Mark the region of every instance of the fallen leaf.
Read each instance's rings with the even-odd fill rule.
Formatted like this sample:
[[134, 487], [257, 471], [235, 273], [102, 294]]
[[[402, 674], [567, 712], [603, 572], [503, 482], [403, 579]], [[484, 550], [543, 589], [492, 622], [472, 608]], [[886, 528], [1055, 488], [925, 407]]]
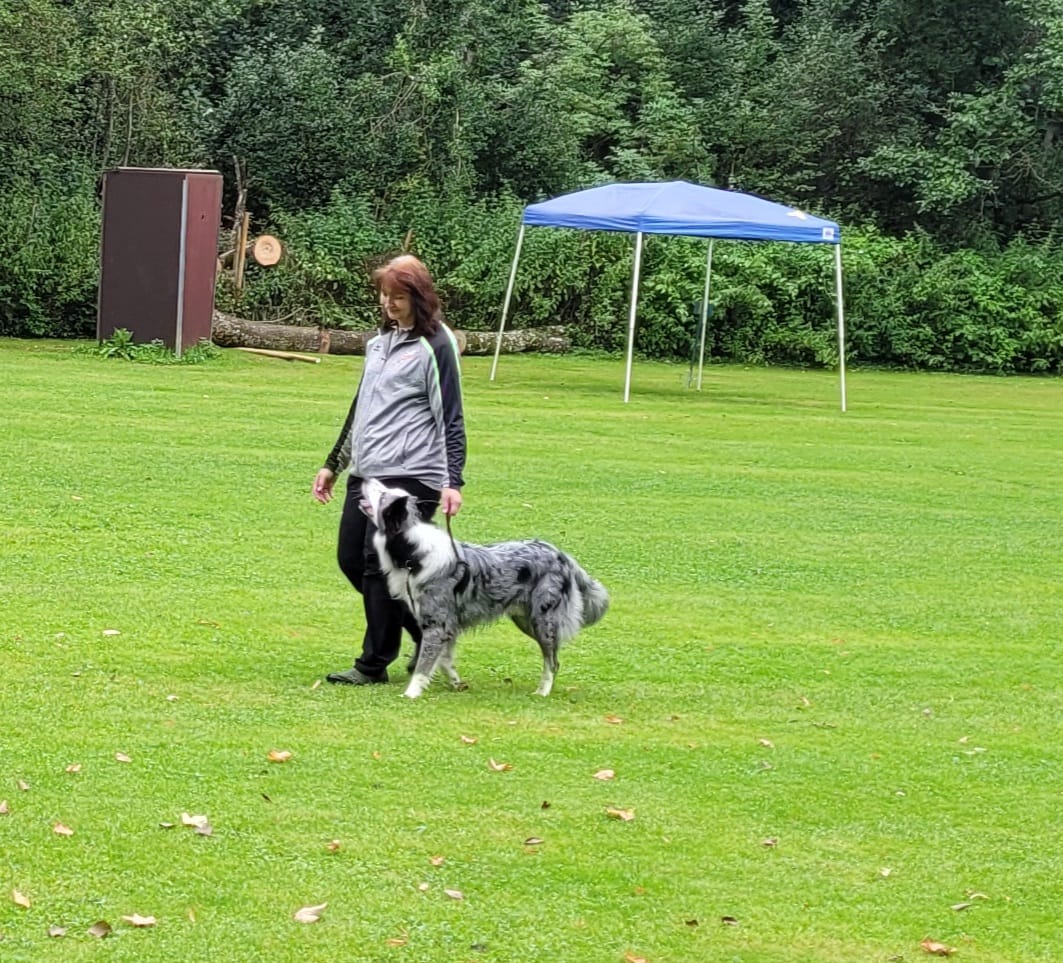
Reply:
[[212, 826], [208, 823], [203, 823], [205, 824], [195, 826], [194, 831], [195, 834], [206, 836], [211, 836], [213, 832]]
[[178, 701], [179, 697], [175, 694], [168, 694], [165, 699], [169, 702], [173, 702]]
[[79, 773], [82, 768], [82, 764], [71, 764], [66, 767], [65, 771], [68, 773]]
[[315, 690], [321, 686], [322, 680], [318, 677], [310, 687], [312, 691]]
[[29, 791], [30, 785], [24, 780], [20, 779], [17, 783], [17, 786], [20, 791]]
[[488, 765], [491, 770], [497, 772], [511, 771], [513, 768], [512, 764], [501, 762], [496, 762], [492, 757], [489, 761]]
[[116, 761], [123, 763], [131, 763], [132, 761], [130, 757], [124, 753], [120, 752], [116, 752], [115, 757]]
[[58, 821], [53, 827], [53, 832], [59, 835], [68, 837], [74, 835], [74, 830]]
[[721, 917], [721, 922], [725, 925], [733, 926], [737, 926], [739, 923], [738, 919], [732, 916], [726, 915]]
[[5, 815], [9, 814], [9, 808], [7, 800], [0, 800], [0, 815]]
[[696, 927], [700, 925], [699, 921], [696, 918], [692, 919], [685, 920], [686, 925], [692, 927]]
[[209, 825], [209, 818], [205, 815], [192, 815], [186, 812], [182, 812], [181, 817], [181, 821], [182, 825], [192, 827], [199, 827]]
[[330, 852], [337, 852], [341, 847], [341, 842], [337, 839], [333, 839], [328, 843], [326, 848]]
[[112, 629], [106, 629], [102, 631], [102, 635], [110, 637], [121, 635], [120, 630]]
[[615, 772], [611, 769], [604, 769], [597, 772], [593, 775], [594, 779], [605, 781], [615, 779]]
[[267, 757], [270, 762], [279, 763], [283, 763], [289, 761], [293, 756], [292, 752], [285, 750], [271, 750]]
[[524, 840], [523, 845], [528, 846], [537, 846], [543, 844], [544, 842], [543, 838], [533, 836], [528, 838]]
[[382, 758], [382, 754], [378, 751], [374, 751], [371, 755], [374, 760], [378, 760], [378, 761]]
[[888, 867], [880, 868], [879, 875], [884, 878], [889, 877], [892, 873], [892, 869]]
[[926, 937], [920, 944], [921, 948], [926, 952], [932, 955], [943, 956], [949, 956], [955, 953], [956, 949], [945, 944]]
[[551, 807], [551, 803], [547, 800], [544, 800], [541, 804], [541, 809], [548, 809]]
[[771, 740], [764, 738], [758, 740], [760, 746], [767, 748], [774, 748], [774, 744]]
[[399, 937], [391, 938], [386, 941], [386, 945], [393, 947], [404, 947], [407, 943], [407, 939]]
[[478, 742], [478, 738], [476, 737], [461, 735], [461, 742], [467, 745], [473, 745]]
[[27, 909], [31, 907], [31, 900], [21, 892], [16, 889], [12, 891], [11, 897], [13, 902], [17, 905]]
[[142, 916], [138, 914], [126, 915], [121, 917], [122, 920], [135, 927], [142, 928], [152, 927], [156, 925], [157, 921], [154, 916]]
[[450, 889], [445, 889], [444, 892], [449, 898], [456, 900], [464, 900], [464, 895], [460, 890]]
[[624, 963], [648, 963], [648, 961], [645, 957], [638, 955], [631, 951], [625, 953], [623, 959]]
[[187, 911], [187, 917], [191, 922], [195, 923], [197, 918], [195, 908], [190, 906]]
[[764, 847], [773, 848], [778, 845], [778, 839], [774, 837], [769, 837], [761, 841]]
[[97, 938], [101, 939], [105, 938], [111, 934], [112, 928], [107, 921], [101, 920], [92, 925], [87, 932]]
[[989, 898], [986, 894], [976, 891], [968, 891], [966, 894], [969, 900], [988, 900]]
[[418, 890], [421, 892], [427, 892], [431, 885], [427, 882], [423, 882], [418, 885]]
[[171, 822], [159, 822], [159, 828], [166, 829], [170, 829], [175, 828], [176, 824]]
[[65, 936], [68, 928], [60, 926], [54, 925], [49, 928], [48, 933], [49, 937], [58, 938]]
[[971, 907], [974, 904], [971, 902], [960, 902], [950, 906], [950, 909], [957, 912], [965, 910]]
[[623, 720], [622, 718], [615, 715], [606, 715], [603, 720], [609, 724], [616, 725], [622, 724]]
[[605, 810], [606, 815], [611, 818], [623, 821], [632, 821], [635, 817], [634, 811], [610, 807]]
[[301, 923], [314, 923], [319, 920], [322, 912], [327, 906], [327, 902], [318, 905], [301, 907], [294, 915], [294, 919]]
[[445, 861], [445, 856], [434, 856], [429, 859], [431, 864], [432, 865], [437, 867], [442, 865]]

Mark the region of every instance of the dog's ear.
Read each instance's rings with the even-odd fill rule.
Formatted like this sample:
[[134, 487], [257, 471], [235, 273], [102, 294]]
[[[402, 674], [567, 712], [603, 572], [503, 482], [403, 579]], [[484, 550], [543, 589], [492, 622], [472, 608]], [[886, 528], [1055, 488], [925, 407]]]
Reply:
[[415, 510], [415, 499], [404, 492], [396, 495], [386, 493], [380, 503], [380, 526], [386, 535], [394, 535], [404, 527], [411, 512]]

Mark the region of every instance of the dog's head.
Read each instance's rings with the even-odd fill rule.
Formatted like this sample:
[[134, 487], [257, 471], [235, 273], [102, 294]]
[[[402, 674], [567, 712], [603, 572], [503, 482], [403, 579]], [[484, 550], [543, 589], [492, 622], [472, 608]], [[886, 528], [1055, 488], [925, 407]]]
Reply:
[[378, 530], [388, 535], [394, 534], [406, 527], [411, 523], [419, 520], [416, 497], [400, 488], [392, 488], [385, 485], [377, 479], [365, 479], [362, 484], [362, 495], [359, 506], [362, 511], [373, 523]]

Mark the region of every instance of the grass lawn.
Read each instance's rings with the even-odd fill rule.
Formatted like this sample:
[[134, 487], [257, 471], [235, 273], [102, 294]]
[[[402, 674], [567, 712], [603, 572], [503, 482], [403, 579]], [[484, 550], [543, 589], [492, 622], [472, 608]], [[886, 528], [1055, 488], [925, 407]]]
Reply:
[[[686, 388], [686, 367], [638, 363], [628, 405], [622, 404], [623, 360], [505, 357], [492, 384], [489, 358], [464, 359], [470, 458], [458, 537], [480, 542], [535, 534], [567, 548], [612, 591], [610, 614], [564, 649], [553, 696], [532, 697], [541, 667], [535, 645], [507, 624], [466, 637], [457, 654], [469, 691], [451, 692], [440, 678], [419, 702], [400, 699], [405, 674], [396, 664], [391, 685], [362, 690], [320, 684], [327, 672], [350, 665], [360, 642], [361, 606], [333, 561], [339, 505], [317, 506], [308, 488], [344, 417], [362, 359], [330, 357], [313, 366], [231, 352], [209, 365], [154, 367], [75, 354], [69, 344], [0, 341], [0, 853], [0, 960], [381, 962], [386, 963], [797, 963], [925, 960], [925, 938], [953, 948], [959, 961], [1059, 960], [1063, 955], [1063, 659], [1063, 381], [850, 371], [847, 414], [833, 372], [707, 367], [702, 393]], [[298, 909], [327, 903], [315, 924], [295, 921]], [[182, 814], [207, 817], [210, 833], [182, 824]], [[114, 928], [104, 940], [88, 932], [100, 920]]]

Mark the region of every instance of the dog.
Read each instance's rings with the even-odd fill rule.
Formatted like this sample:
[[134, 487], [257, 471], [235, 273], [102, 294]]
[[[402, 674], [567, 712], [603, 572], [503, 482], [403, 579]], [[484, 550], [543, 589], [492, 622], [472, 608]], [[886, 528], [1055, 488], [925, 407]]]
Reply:
[[543, 658], [543, 672], [535, 695], [549, 696], [558, 668], [558, 647], [605, 616], [610, 596], [602, 584], [588, 575], [575, 559], [543, 540], [527, 540], [478, 545], [454, 541], [448, 533], [418, 517], [416, 498], [401, 488], [389, 488], [376, 479], [365, 479], [359, 506], [377, 528], [373, 539], [391, 595], [407, 604], [422, 630], [422, 640], [413, 673], [403, 696], [413, 699], [421, 695], [440, 666], [456, 689], [465, 687], [453, 664], [456, 637], [464, 630], [509, 616], [519, 629], [538, 642]]

